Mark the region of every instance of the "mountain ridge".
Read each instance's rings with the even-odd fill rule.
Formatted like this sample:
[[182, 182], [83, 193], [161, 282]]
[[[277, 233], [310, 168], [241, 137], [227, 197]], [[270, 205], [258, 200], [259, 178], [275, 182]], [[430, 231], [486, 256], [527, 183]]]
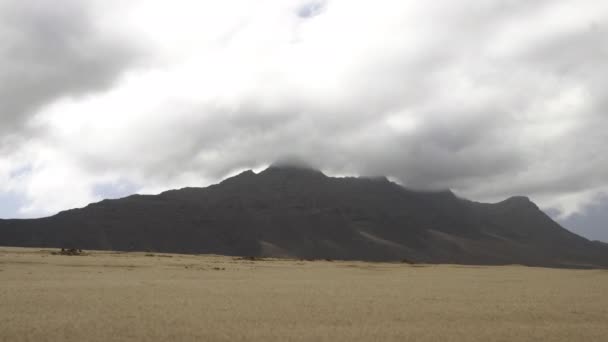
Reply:
[[166, 191], [156, 195], [133, 195], [123, 198], [92, 203], [83, 208], [67, 210], [47, 218], [19, 220], [0, 220], [0, 245], [153, 251], [164, 252], [225, 254], [229, 255], [393, 261], [404, 260], [429, 263], [490, 264], [517, 264], [558, 267], [608, 267], [608, 246], [590, 241], [563, 228], [544, 213], [526, 196], [515, 196], [494, 204], [475, 202], [460, 198], [450, 191], [425, 192], [410, 190], [385, 178], [329, 177], [314, 168], [298, 166], [273, 165], [258, 173], [248, 170], [204, 188], [191, 187]]

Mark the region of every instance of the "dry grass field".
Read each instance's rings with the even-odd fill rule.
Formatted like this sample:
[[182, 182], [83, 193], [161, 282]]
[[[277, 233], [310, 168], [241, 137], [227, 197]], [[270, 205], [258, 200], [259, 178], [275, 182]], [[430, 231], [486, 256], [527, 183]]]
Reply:
[[608, 270], [565, 270], [522, 267], [518, 266], [488, 267], [445, 265], [434, 266], [378, 263], [281, 260], [250, 261], [231, 257], [99, 252], [83, 256], [52, 255], [50, 250], [11, 248], [0, 248], [0, 341], [167, 341], [171, 340], [188, 341], [469, 341], [608, 341]]

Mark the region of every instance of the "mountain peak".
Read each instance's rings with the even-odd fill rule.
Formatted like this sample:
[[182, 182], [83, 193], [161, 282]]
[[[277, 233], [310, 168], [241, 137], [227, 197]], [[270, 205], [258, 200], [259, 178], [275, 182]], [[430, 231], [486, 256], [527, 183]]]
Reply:
[[317, 169], [310, 167], [291, 165], [277, 165], [273, 164], [265, 170], [260, 173], [260, 175], [277, 175], [307, 177], [313, 176], [318, 177], [326, 177], [326, 175], [321, 171]]
[[503, 202], [507, 203], [519, 203], [524, 204], [531, 203], [531, 200], [526, 196], [512, 196], [503, 201]]
[[267, 169], [260, 173], [266, 175], [270, 174], [279, 175], [277, 174], [296, 176], [310, 176], [310, 175], [326, 177], [324, 173], [318, 169], [314, 167], [306, 161], [297, 157], [284, 157], [278, 159], [270, 165]]
[[529, 197], [523, 196], [512, 196], [501, 202], [498, 204], [507, 205], [513, 207], [519, 207], [517, 208], [525, 207], [538, 209], [538, 207], [535, 203], [531, 201]]

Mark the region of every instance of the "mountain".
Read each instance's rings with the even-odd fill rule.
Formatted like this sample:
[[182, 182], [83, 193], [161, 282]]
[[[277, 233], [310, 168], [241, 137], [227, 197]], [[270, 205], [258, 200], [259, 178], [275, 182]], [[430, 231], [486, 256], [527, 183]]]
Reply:
[[595, 240], [592, 242], [599, 246], [607, 247], [608, 249], [608, 243], [601, 241]]
[[513, 197], [496, 204], [479, 203], [459, 198], [450, 191], [420, 192], [407, 189], [384, 178], [333, 178], [308, 167], [272, 166], [258, 174], [248, 171], [206, 188], [187, 188], [169, 191], [156, 195], [135, 195], [115, 200], [105, 200], [80, 209], [72, 209], [47, 218], [18, 220], [0, 220], [0, 245], [12, 246], [61, 247], [130, 251], [146, 251], [305, 258], [350, 259], [376, 261], [405, 261], [429, 263], [488, 264], [516, 264], [557, 267], [608, 267], [608, 246], [590, 241], [566, 230], [545, 214], [526, 197]]

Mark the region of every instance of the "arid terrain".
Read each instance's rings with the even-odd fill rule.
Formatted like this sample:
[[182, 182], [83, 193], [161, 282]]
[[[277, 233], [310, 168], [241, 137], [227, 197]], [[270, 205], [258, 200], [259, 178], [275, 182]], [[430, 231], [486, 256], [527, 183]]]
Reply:
[[606, 341], [608, 334], [608, 270], [574, 270], [504, 266], [413, 265], [402, 263], [374, 263], [333, 261], [259, 260], [207, 255], [178, 255], [143, 253], [86, 252], [83, 256], [55, 255], [56, 249], [32, 249], [2, 247], [0, 251], [0, 341], [108, 341], [113, 340], [186, 341], [291, 340], [366, 341]]

